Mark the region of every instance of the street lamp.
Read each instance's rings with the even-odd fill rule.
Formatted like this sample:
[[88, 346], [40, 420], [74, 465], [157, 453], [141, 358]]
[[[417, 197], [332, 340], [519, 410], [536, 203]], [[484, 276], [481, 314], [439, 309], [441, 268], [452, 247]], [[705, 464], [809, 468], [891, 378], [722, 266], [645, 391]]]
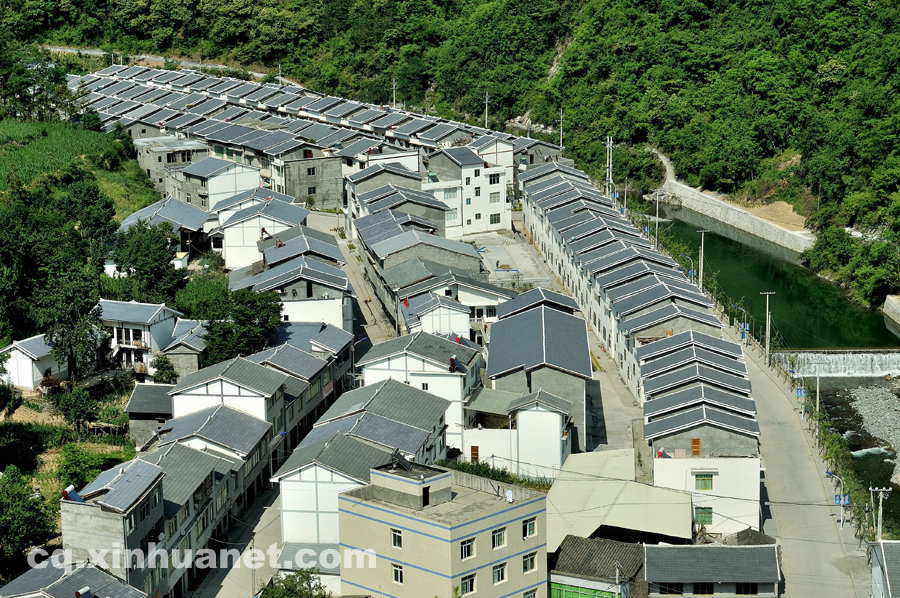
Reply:
[[701, 241], [699, 253], [699, 269], [698, 278], [699, 282], [698, 285], [701, 291], [703, 290], [704, 261], [705, 234], [712, 231], [704, 229], [696, 231], [701, 234]]
[[837, 479], [840, 483], [840, 496], [839, 500], [840, 512], [840, 527], [843, 528], [844, 526], [844, 504], [843, 500], [844, 492], [844, 482], [842, 478], [838, 475], [830, 471], [825, 472], [826, 477], [831, 478]]
[[771, 313], [769, 309], [769, 296], [777, 294], [773, 291], [764, 291], [759, 294], [764, 295], [766, 299], [766, 308], [765, 310], [766, 314], [765, 337], [765, 354], [767, 367], [770, 364], [769, 360], [770, 354], [770, 340], [771, 318]]

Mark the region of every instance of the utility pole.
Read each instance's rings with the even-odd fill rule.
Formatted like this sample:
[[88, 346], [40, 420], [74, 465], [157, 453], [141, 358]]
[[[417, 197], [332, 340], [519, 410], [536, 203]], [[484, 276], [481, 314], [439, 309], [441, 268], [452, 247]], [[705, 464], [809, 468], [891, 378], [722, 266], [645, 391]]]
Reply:
[[697, 231], [701, 236], [701, 241], [699, 255], [699, 262], [698, 285], [701, 291], [703, 290], [704, 262], [705, 234], [712, 231], [710, 231], [705, 229]]
[[630, 183], [631, 182], [627, 179], [626, 178], [626, 182], [624, 194], [624, 203], [623, 212], [627, 217], [627, 208], [628, 190]]
[[395, 75], [392, 79], [392, 105], [395, 110], [397, 108], [396, 89], [396, 77]]
[[881, 542], [882, 538], [883, 509], [883, 502], [884, 494], [892, 492], [892, 488], [888, 487], [882, 488], [875, 488], [869, 487], [870, 492], [878, 492], [879, 494], [878, 514], [876, 540]]
[[659, 242], [659, 202], [661, 190], [658, 189], [655, 194], [656, 211], [655, 212], [655, 247], [658, 251], [660, 245]]
[[611, 197], [613, 187], [612, 170], [612, 149], [613, 141], [611, 136], [606, 136], [606, 163], [605, 186], [605, 193], [607, 197]]
[[488, 126], [488, 113], [489, 95], [487, 91], [485, 93], [485, 101], [484, 122], [484, 126], [487, 130]]
[[771, 314], [769, 308], [769, 296], [777, 294], [773, 291], [759, 292], [766, 297], [766, 314], [765, 337], [765, 354], [767, 366], [771, 364], [769, 362], [770, 350], [770, 341], [771, 319]]
[[562, 151], [563, 147], [563, 109], [561, 105], [560, 107], [559, 130], [559, 141], [560, 151]]

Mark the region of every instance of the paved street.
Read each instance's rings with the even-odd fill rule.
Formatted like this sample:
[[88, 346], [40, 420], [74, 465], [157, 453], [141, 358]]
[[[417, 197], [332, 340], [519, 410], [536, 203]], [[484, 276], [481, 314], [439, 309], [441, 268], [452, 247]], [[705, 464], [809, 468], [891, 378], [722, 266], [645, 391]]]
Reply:
[[[837, 507], [809, 505], [833, 505], [833, 496], [836, 492], [824, 475], [826, 467], [811, 444], [811, 440], [789, 387], [764, 366], [765, 358], [757, 348], [746, 352], [748, 369], [758, 410], [761, 449], [766, 471], [765, 484], [774, 520], [765, 521], [764, 532], [777, 538], [782, 547], [782, 562], [787, 598], [867, 598], [869, 594], [869, 576], [864, 552], [859, 549], [850, 524], [846, 524], [843, 531], [839, 529]], [[738, 342], [732, 329], [726, 334]]]
[[[261, 494], [251, 508], [244, 512], [240, 518], [244, 525], [237, 521], [232, 525], [226, 546], [220, 547], [214, 543], [212, 547], [217, 551], [223, 548], [241, 550], [242, 562], [247, 562], [247, 555], [251, 548], [266, 552], [272, 546], [280, 547], [280, 495], [274, 490]], [[266, 585], [275, 573], [269, 565], [269, 559], [267, 555], [263, 566], [255, 570], [244, 566], [237, 566], [226, 569], [217, 569], [212, 571], [203, 582], [191, 595], [196, 598], [247, 598]], [[253, 537], [252, 548], [250, 541]]]

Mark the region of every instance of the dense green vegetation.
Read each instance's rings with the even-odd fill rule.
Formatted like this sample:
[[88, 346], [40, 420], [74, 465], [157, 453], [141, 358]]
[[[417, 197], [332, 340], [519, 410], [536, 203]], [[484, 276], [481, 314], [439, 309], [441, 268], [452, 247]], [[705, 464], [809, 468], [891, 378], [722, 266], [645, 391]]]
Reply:
[[833, 234], [824, 236], [809, 257], [809, 265], [850, 287], [855, 297], [875, 304], [900, 285], [896, 255], [900, 228], [900, 157], [896, 148], [900, 94], [898, 4], [886, 2], [813, 2], [682, 0], [524, 0], [385, 1], [337, 0], [265, 0], [254, 4], [238, 0], [75, 0], [63, 4], [41, 0], [13, 0], [4, 27], [30, 41], [45, 41], [193, 55], [247, 65], [281, 66], [284, 73], [320, 90], [381, 103], [391, 102], [394, 78], [399, 102], [480, 123], [488, 93], [490, 125], [501, 128], [512, 117], [527, 116], [534, 122], [555, 128], [563, 107], [566, 146], [582, 167], [596, 174], [602, 167], [603, 137], [609, 133], [617, 140], [615, 180], [646, 190], [659, 178], [658, 165], [644, 149], [656, 146], [672, 157], [679, 175], [696, 185], [738, 194], [749, 201], [787, 200], [820, 232], [847, 226], [866, 232], [868, 239], [853, 238], [849, 254]]

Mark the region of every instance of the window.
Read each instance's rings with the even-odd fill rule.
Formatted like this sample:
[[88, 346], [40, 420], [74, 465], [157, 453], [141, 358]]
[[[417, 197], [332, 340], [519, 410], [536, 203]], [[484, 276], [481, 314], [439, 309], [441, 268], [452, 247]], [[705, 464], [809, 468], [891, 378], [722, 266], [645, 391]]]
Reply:
[[425, 486], [422, 490], [422, 506], [425, 507], [429, 506], [430, 502], [430, 486]]
[[392, 528], [390, 529], [391, 539], [391, 543], [392, 547], [397, 548], [402, 548], [402, 531], [398, 529]]
[[470, 185], [470, 177], [465, 177], [465, 185]]
[[485, 307], [485, 317], [492, 318], [492, 317], [496, 317], [496, 306], [490, 305]]
[[490, 224], [500, 224], [501, 218], [501, 217], [500, 213], [493, 213], [495, 214], [490, 214]]
[[495, 565], [492, 569], [492, 579], [494, 584], [498, 584], [506, 581], [506, 563], [502, 563], [498, 565]]
[[695, 490], [699, 490], [704, 491], [713, 489], [713, 473], [698, 473], [694, 474], [695, 480]]
[[471, 198], [466, 198], [465, 203], [465, 205], [471, 205]]
[[536, 553], [530, 553], [522, 556], [522, 567], [523, 573], [528, 573], [534, 571], [536, 568]]
[[532, 517], [522, 521], [522, 535], [523, 539], [534, 537], [536, 534], [536, 518]]
[[348, 166], [352, 167], [354, 162], [352, 158], [346, 158], [345, 160], [345, 164]]
[[469, 538], [460, 542], [460, 559], [463, 560], [471, 558], [475, 555], [475, 538]]
[[475, 216], [475, 220], [480, 220], [481, 218], [481, 213], [476, 213]]
[[489, 196], [489, 203], [499, 203], [500, 201], [500, 192], [491, 192]]
[[444, 201], [455, 201], [457, 197], [457, 188], [451, 189], [444, 189]]
[[758, 583], [736, 583], [736, 595], [758, 595]]
[[698, 437], [691, 440], [691, 456], [701, 456], [701, 441]]
[[161, 163], [162, 161], [162, 157], [160, 156], [158, 156], [158, 162]]
[[710, 595], [714, 594], [714, 583], [704, 582], [702, 583], [693, 583], [692, 589], [692, 593], [696, 595]]
[[473, 444], [470, 448], [470, 462], [475, 463], [479, 463], [479, 446]]
[[307, 176], [315, 176], [316, 172], [316, 169], [313, 167], [309, 167], [311, 168], [307, 168]]
[[492, 531], [492, 549], [495, 549], [503, 547], [506, 545], [506, 528], [504, 527]]
[[536, 598], [537, 594], [537, 590], [532, 589], [527, 591], [523, 594], [523, 598]]
[[466, 223], [467, 225], [471, 225], [472, 224], [472, 220], [470, 219], [466, 219]]
[[498, 173], [493, 173], [489, 175], [489, 184], [493, 185], [501, 183], [500, 182], [500, 174]]
[[303, 158], [305, 159], [309, 159], [313, 157], [313, 153], [311, 149], [304, 149], [303, 152]]
[[455, 222], [458, 218], [458, 209], [456, 208], [452, 208], [447, 211], [446, 220], [448, 222]]
[[659, 583], [659, 593], [665, 595], [683, 595], [683, 583]]
[[480, 197], [481, 195], [481, 188], [479, 187], [475, 187], [475, 195], [476, 197]]
[[427, 391], [429, 388], [429, 384], [427, 383], [421, 383], [421, 389], [425, 391]]
[[700, 506], [694, 508], [694, 521], [699, 524], [709, 525], [712, 524], [712, 507], [698, 507]]
[[391, 564], [392, 572], [393, 582], [399, 584], [404, 584], [404, 575], [403, 566], [396, 564]]
[[308, 187], [307, 191], [307, 195], [315, 195], [316, 193], [316, 187], [312, 186], [313, 187]]
[[474, 177], [479, 177], [480, 175], [480, 169], [475, 169], [474, 172]]
[[461, 581], [460, 590], [460, 595], [464, 596], [471, 593], [475, 592], [475, 574], [471, 574], [462, 577]]

